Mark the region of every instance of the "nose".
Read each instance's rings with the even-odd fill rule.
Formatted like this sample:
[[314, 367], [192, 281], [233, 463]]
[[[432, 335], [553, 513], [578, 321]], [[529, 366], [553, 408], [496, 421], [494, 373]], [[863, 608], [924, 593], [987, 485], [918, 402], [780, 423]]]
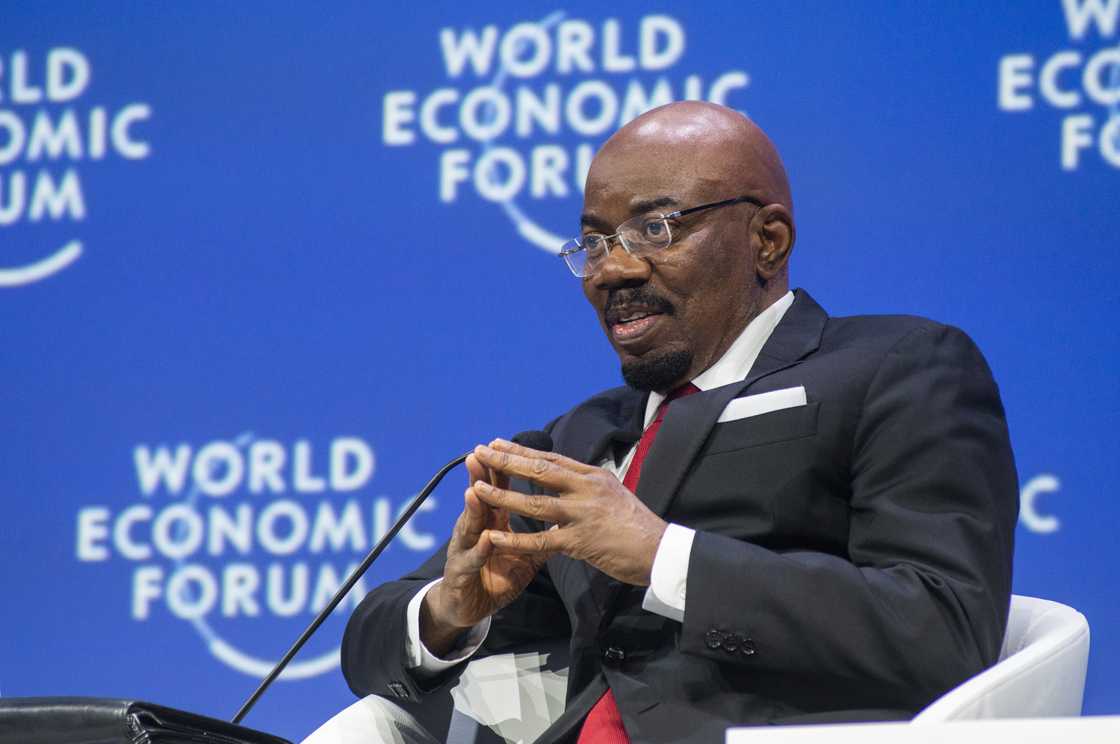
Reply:
[[624, 249], [619, 240], [615, 238], [612, 242], [607, 254], [595, 271], [588, 279], [598, 289], [610, 289], [643, 284], [650, 278], [651, 264], [643, 258], [632, 255]]

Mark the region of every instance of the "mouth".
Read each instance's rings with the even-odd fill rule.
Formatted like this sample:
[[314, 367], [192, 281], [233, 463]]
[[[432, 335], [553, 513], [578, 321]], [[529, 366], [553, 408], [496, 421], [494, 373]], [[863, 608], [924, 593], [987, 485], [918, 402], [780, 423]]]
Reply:
[[607, 317], [607, 324], [612, 337], [619, 342], [629, 342], [637, 340], [652, 330], [657, 324], [664, 312], [650, 308], [622, 308], [610, 312]]
[[602, 309], [602, 317], [609, 336], [619, 350], [625, 349], [627, 353], [640, 355], [656, 344], [657, 329], [662, 325], [662, 319], [675, 313], [675, 307], [669, 300], [648, 285], [611, 290]]

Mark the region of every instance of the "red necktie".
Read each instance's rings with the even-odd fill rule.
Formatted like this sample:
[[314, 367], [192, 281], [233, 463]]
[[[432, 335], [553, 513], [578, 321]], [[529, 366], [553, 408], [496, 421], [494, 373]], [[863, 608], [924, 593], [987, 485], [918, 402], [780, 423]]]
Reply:
[[[608, 689], [591, 709], [580, 731], [577, 744], [629, 744], [629, 739], [623, 725], [620, 713], [612, 690]], [[689, 383], [672, 391], [659, 406], [654, 419], [644, 431], [638, 443], [632, 460], [623, 480], [623, 485], [632, 492], [636, 492], [643, 462], [665, 417], [669, 404], [678, 398], [693, 394], [700, 391], [695, 385]]]

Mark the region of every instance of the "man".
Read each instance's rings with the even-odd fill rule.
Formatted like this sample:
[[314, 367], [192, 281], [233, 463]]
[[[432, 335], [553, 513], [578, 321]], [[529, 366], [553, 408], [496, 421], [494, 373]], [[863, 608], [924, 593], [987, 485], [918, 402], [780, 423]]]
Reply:
[[[499, 440], [477, 448], [467, 462], [470, 484], [449, 545], [412, 575], [373, 591], [356, 610], [343, 641], [343, 669], [353, 690], [414, 700], [449, 683], [485, 637], [487, 646], [556, 633], [571, 634], [567, 710], [542, 741], [721, 741], [726, 727], [745, 724], [904, 718], [997, 659], [1008, 610], [1017, 483], [1001, 402], [983, 356], [962, 332], [927, 320], [900, 316], [831, 318], [803, 291], [789, 292], [787, 266], [795, 235], [792, 202], [783, 165], [768, 138], [745, 117], [717, 105], [689, 101], [657, 108], [620, 129], [597, 154], [587, 180], [581, 236], [564, 253], [621, 361], [627, 386], [601, 393], [550, 424], [556, 453], [541, 453]], [[526, 494], [509, 487], [510, 478], [528, 483]]]

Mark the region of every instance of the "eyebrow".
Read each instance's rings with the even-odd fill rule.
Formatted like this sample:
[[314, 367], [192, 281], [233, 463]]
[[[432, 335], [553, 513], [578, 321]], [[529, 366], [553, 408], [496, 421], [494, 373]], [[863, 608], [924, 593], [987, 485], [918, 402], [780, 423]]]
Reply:
[[601, 218], [592, 213], [584, 212], [581, 216], [580, 223], [581, 227], [590, 227], [605, 232], [610, 232], [613, 228]]
[[[646, 199], [638, 198], [631, 201], [629, 209], [631, 215], [642, 214], [663, 207], [675, 207], [679, 205], [679, 201], [672, 196], [660, 196]], [[599, 229], [605, 232], [615, 228], [601, 218], [591, 212], [584, 212], [581, 216], [580, 225]]]
[[679, 205], [678, 200], [670, 196], [661, 196], [647, 199], [635, 199], [631, 201], [630, 210], [632, 214], [641, 214], [660, 207], [675, 207]]

